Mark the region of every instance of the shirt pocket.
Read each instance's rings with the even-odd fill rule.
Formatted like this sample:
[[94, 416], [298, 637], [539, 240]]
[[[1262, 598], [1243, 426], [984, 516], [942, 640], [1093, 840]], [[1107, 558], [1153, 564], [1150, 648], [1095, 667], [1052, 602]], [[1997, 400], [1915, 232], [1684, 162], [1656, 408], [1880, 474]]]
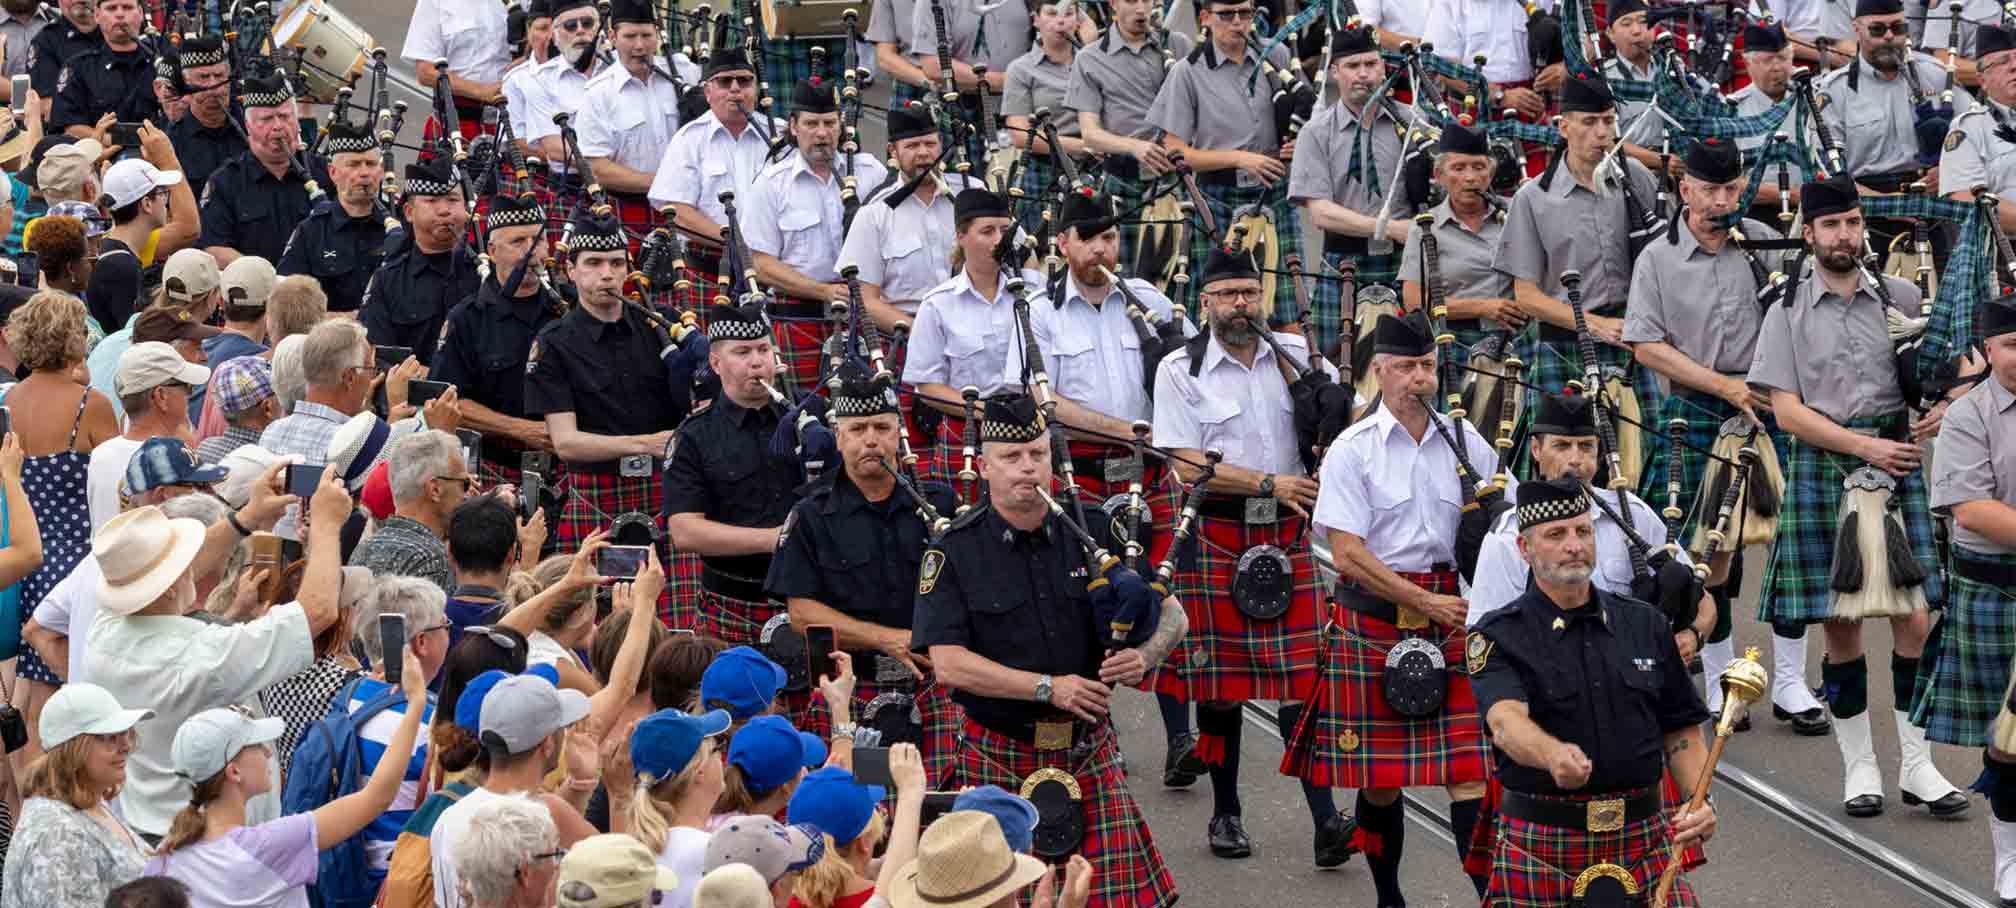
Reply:
[[[955, 388], [972, 386], [984, 388], [1002, 369], [1004, 364], [990, 356], [985, 336], [977, 333], [963, 333], [954, 327], [954, 320], [948, 320], [945, 325], [947, 333], [945, 352], [947, 358], [949, 383]], [[964, 331], [971, 332], [973, 328], [967, 327]]]
[[489, 17], [460, 17], [453, 15], [449, 9], [444, 8], [442, 26], [444, 43], [451, 65], [467, 66], [469, 62], [485, 60], [494, 54], [495, 50], [507, 36]]
[[977, 653], [985, 640], [983, 656], [990, 652], [998, 655], [1022, 654], [1016, 661], [1027, 661], [1028, 655], [1041, 649], [1040, 626], [1027, 611], [1029, 604], [1027, 586], [1009, 584], [1004, 587], [986, 588], [969, 585], [967, 608], [970, 631], [969, 639]]
[[1101, 358], [1092, 337], [1076, 332], [1067, 332], [1052, 339], [1049, 352], [1056, 362], [1055, 379], [1059, 393], [1073, 400], [1082, 402], [1098, 400], [1108, 377], [1101, 374]]
[[812, 258], [822, 251], [820, 231], [820, 213], [806, 205], [796, 204], [784, 208], [777, 220], [781, 244], [779, 257], [794, 266], [803, 265], [818, 266], [824, 264]]
[[324, 244], [318, 249], [311, 248], [307, 253], [310, 274], [321, 280], [327, 280], [340, 278], [353, 272], [359, 267], [355, 250], [347, 246], [331, 242], [325, 235]]
[[1215, 448], [1220, 450], [1227, 462], [1239, 463], [1244, 461], [1246, 444], [1237, 424], [1241, 410], [1237, 404], [1223, 400], [1206, 398], [1198, 405], [1199, 439], [1205, 449]]
[[734, 189], [732, 170], [727, 155], [709, 154], [703, 157], [699, 164], [702, 188], [702, 199], [717, 199], [721, 189]]

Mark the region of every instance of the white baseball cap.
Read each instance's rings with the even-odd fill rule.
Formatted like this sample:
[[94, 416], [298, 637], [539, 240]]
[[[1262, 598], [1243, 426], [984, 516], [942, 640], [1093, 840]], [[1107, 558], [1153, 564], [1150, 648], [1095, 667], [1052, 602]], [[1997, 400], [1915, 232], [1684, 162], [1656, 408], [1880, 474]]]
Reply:
[[122, 396], [152, 389], [173, 380], [197, 387], [207, 385], [211, 373], [207, 366], [189, 362], [170, 344], [158, 341], [135, 343], [119, 356], [114, 377], [114, 390], [117, 395]]
[[177, 775], [192, 782], [200, 783], [213, 777], [245, 748], [277, 741], [285, 732], [285, 720], [276, 717], [254, 718], [241, 708], [214, 708], [198, 713], [177, 729], [171, 747], [171, 766]]
[[112, 199], [111, 208], [122, 208], [137, 202], [156, 190], [180, 184], [185, 179], [180, 171], [162, 171], [143, 159], [128, 158], [112, 165], [104, 175], [103, 192]]
[[157, 714], [151, 709], [124, 709], [108, 690], [94, 684], [74, 682], [61, 687], [44, 705], [39, 726], [39, 736], [43, 750], [51, 750], [82, 734], [117, 734], [131, 729], [141, 721], [152, 718]]

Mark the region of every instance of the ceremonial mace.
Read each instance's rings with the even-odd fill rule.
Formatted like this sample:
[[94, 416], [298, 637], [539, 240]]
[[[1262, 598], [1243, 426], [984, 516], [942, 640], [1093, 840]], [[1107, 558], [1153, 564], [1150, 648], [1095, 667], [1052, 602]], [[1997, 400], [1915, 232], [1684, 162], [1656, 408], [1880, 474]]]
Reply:
[[[1705, 805], [1715, 769], [1730, 736], [1750, 705], [1758, 701], [1769, 685], [1768, 674], [1759, 662], [1760, 650], [1754, 646], [1748, 648], [1742, 657], [1731, 662], [1721, 675], [1720, 680], [1724, 693], [1724, 707], [1715, 729], [1715, 738], [1686, 810], [1690, 814], [1701, 809]], [[1659, 879], [1652, 901], [1653, 908], [1665, 908], [1682, 865], [1680, 845], [1669, 845], [1667, 864]]]

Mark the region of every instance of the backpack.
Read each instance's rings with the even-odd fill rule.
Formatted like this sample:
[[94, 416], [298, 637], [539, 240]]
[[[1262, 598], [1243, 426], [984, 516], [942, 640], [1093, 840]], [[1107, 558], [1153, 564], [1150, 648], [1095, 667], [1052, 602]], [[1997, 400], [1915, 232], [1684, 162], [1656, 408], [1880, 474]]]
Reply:
[[433, 908], [434, 887], [431, 852], [431, 832], [441, 813], [475, 788], [470, 783], [456, 782], [431, 795], [412, 815], [398, 837], [389, 861], [388, 872], [375, 904], [376, 908]]
[[[355, 678], [338, 690], [325, 716], [304, 729], [296, 745], [282, 793], [282, 815], [311, 812], [339, 798], [361, 790], [364, 778], [360, 729], [374, 717], [404, 701], [404, 693], [393, 686], [352, 712], [349, 707], [363, 678]], [[342, 842], [325, 846], [320, 850], [317, 882], [308, 888], [309, 903], [316, 908], [367, 908], [375, 898], [377, 888], [361, 831]]]

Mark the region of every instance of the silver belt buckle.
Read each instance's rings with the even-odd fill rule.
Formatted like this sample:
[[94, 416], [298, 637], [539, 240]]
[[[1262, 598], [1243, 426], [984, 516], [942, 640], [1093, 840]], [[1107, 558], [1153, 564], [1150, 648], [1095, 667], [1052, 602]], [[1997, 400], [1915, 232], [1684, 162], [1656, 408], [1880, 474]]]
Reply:
[[1103, 474], [1105, 482], [1111, 484], [1129, 483], [1141, 479], [1141, 472], [1137, 470], [1131, 457], [1117, 457], [1108, 459], [1103, 462]]
[[1251, 525], [1272, 524], [1278, 521], [1278, 500], [1271, 497], [1256, 497], [1245, 498], [1245, 523]]
[[619, 476], [626, 478], [649, 478], [652, 474], [652, 458], [648, 455], [628, 455], [619, 460]]

